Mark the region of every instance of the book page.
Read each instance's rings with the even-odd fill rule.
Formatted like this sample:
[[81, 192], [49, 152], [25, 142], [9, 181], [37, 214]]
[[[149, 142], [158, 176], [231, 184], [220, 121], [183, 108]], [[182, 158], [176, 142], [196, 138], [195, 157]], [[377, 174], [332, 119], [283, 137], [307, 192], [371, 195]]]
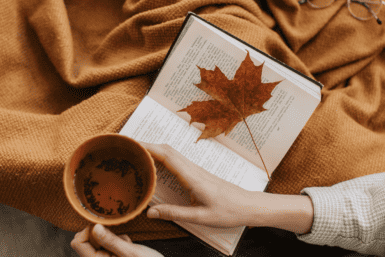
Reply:
[[[276, 87], [272, 93], [273, 97], [263, 105], [266, 111], [247, 117], [246, 120], [255, 141], [270, 175], [274, 171], [305, 125], [317, 106], [319, 102], [316, 98], [311, 97], [301, 89], [283, 81]], [[264, 166], [251, 138], [251, 136], [245, 124], [241, 122], [227, 135], [222, 134], [216, 137], [219, 142], [233, 150], [252, 163], [264, 170]]]
[[[139, 105], [121, 131], [120, 134], [128, 136], [136, 140], [150, 143], [161, 144], [168, 144], [191, 161], [211, 173], [231, 183], [239, 186], [249, 191], [263, 191], [268, 181], [267, 177], [264, 171], [258, 168], [238, 155], [219, 143], [215, 139], [201, 140], [195, 143], [201, 132], [196, 128], [190, 125], [184, 120], [174, 114], [153, 100], [148, 96], [146, 96]], [[159, 167], [158, 183], [166, 185], [166, 187], [173, 191], [172, 196], [177, 193], [184, 197], [186, 196], [184, 191], [179, 187], [171, 174], [166, 171], [168, 169]], [[175, 202], [188, 204], [185, 199], [180, 198]]]
[[[197, 22], [191, 23], [174, 49], [161, 70], [148, 95], [153, 99], [180, 117], [189, 122], [191, 118], [187, 112], [176, 112], [190, 105], [194, 101], [212, 100], [213, 98], [193, 84], [200, 84], [200, 73], [197, 66], [213, 71], [216, 65], [231, 81], [242, 62], [245, 58], [248, 50], [251, 58], [255, 65], [259, 65], [265, 62], [262, 74], [262, 83], [281, 81], [272, 92], [272, 97], [263, 105], [267, 111], [248, 116], [246, 120], [259, 150], [270, 174], [274, 171], [303, 128], [320, 101], [320, 92], [319, 88], [303, 77], [284, 67], [213, 27], [193, 17], [189, 17]], [[264, 167], [245, 124], [241, 121], [226, 137], [223, 133], [216, 137], [217, 140], [255, 165], [264, 170]], [[203, 132], [205, 124], [195, 122], [191, 124]]]
[[[248, 191], [263, 191], [268, 183], [268, 180], [265, 172], [249, 162], [219, 143], [215, 139], [201, 140], [195, 143], [201, 132], [184, 120], [153, 100], [148, 96], [145, 97], [136, 109], [122, 129], [119, 134], [124, 135], [139, 141], [158, 144], [168, 144], [191, 161], [211, 173]], [[190, 205], [191, 202], [189, 194], [178, 182], [175, 176], [164, 166], [160, 162], [156, 162], [157, 174], [157, 184], [155, 193], [150, 203], [150, 206], [161, 203], [166, 203], [182, 205]], [[203, 236], [214, 246], [231, 248], [242, 233], [245, 227], [227, 228], [213, 228], [194, 224], [183, 222], [176, 223], [182, 225], [192, 233], [201, 238]]]

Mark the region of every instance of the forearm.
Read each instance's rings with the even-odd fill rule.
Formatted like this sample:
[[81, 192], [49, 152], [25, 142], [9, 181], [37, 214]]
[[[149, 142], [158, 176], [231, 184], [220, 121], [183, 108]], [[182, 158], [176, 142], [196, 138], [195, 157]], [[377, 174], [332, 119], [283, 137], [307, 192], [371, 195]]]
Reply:
[[339, 183], [329, 187], [312, 187], [301, 189], [301, 195], [280, 195], [258, 192], [250, 192], [245, 203], [249, 211], [245, 212], [247, 226], [266, 226], [280, 228], [297, 233], [297, 239], [310, 244], [335, 246], [365, 254], [385, 256], [384, 246], [385, 238], [385, 218], [384, 214], [385, 198], [385, 173], [379, 173], [360, 177]]
[[250, 192], [251, 196], [248, 203], [248, 211], [247, 226], [260, 227], [273, 227], [301, 234], [305, 234], [310, 232], [312, 226], [314, 211], [312, 202], [310, 197], [302, 195], [289, 195], [275, 194], [256, 192]]

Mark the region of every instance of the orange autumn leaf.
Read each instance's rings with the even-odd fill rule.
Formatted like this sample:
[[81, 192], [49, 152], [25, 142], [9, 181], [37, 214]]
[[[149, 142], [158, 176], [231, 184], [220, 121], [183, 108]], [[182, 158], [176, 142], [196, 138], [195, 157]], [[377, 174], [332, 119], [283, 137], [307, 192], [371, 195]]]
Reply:
[[[233, 80], [229, 80], [216, 65], [213, 71], [198, 67], [200, 69], [201, 83], [194, 85], [214, 98], [216, 100], [202, 101], [192, 101], [192, 104], [177, 112], [186, 111], [191, 117], [190, 126], [192, 122], [204, 123], [206, 128], [197, 140], [214, 137], [224, 132], [226, 136], [240, 121], [244, 121], [249, 131], [255, 146], [260, 154], [246, 122], [247, 117], [254, 114], [260, 113], [266, 110], [262, 105], [272, 97], [271, 92], [281, 81], [269, 83], [262, 83], [261, 79], [264, 62], [260, 66], [255, 66], [247, 51], [247, 55], [236, 72]], [[266, 173], [268, 173], [265, 165]], [[262, 162], [264, 163], [261, 155]]]

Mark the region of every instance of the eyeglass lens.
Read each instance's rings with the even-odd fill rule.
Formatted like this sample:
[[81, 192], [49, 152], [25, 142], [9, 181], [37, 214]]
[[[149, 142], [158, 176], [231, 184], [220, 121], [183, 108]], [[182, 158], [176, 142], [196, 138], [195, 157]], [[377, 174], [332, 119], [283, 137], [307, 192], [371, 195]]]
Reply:
[[359, 19], [364, 20], [370, 19], [370, 18], [374, 17], [378, 19], [376, 15], [379, 13], [382, 4], [382, 0], [359, 0], [361, 1], [355, 0], [351, 0], [349, 4], [348, 2], [348, 7], [353, 16], [354, 16]]

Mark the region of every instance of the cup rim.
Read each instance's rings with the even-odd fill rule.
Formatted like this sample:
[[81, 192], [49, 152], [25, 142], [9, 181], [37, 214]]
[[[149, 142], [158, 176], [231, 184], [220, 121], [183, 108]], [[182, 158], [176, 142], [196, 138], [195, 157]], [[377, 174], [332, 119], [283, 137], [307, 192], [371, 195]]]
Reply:
[[[63, 182], [65, 194], [68, 201], [72, 207], [79, 215], [87, 220], [92, 223], [97, 224], [97, 223], [108, 226], [113, 226], [122, 224], [134, 219], [136, 217], [143, 212], [143, 210], [147, 207], [153, 196], [155, 192], [157, 179], [155, 163], [149, 151], [146, 149], [135, 140], [134, 139], [124, 135], [113, 133], [106, 134], [99, 134], [91, 137], [80, 144], [76, 148], [71, 154], [67, 160], [65, 164], [63, 175]], [[75, 193], [75, 187], [73, 184], [73, 177], [70, 170], [70, 164], [73, 158], [77, 153], [79, 149], [90, 143], [103, 139], [104, 138], [119, 138], [134, 144], [140, 148], [144, 152], [146, 156], [145, 158], [149, 160], [153, 172], [151, 172], [150, 179], [148, 186], [148, 189], [143, 199], [136, 209], [126, 215], [121, 217], [108, 219], [102, 218], [95, 216], [85, 209], [77, 197]]]

